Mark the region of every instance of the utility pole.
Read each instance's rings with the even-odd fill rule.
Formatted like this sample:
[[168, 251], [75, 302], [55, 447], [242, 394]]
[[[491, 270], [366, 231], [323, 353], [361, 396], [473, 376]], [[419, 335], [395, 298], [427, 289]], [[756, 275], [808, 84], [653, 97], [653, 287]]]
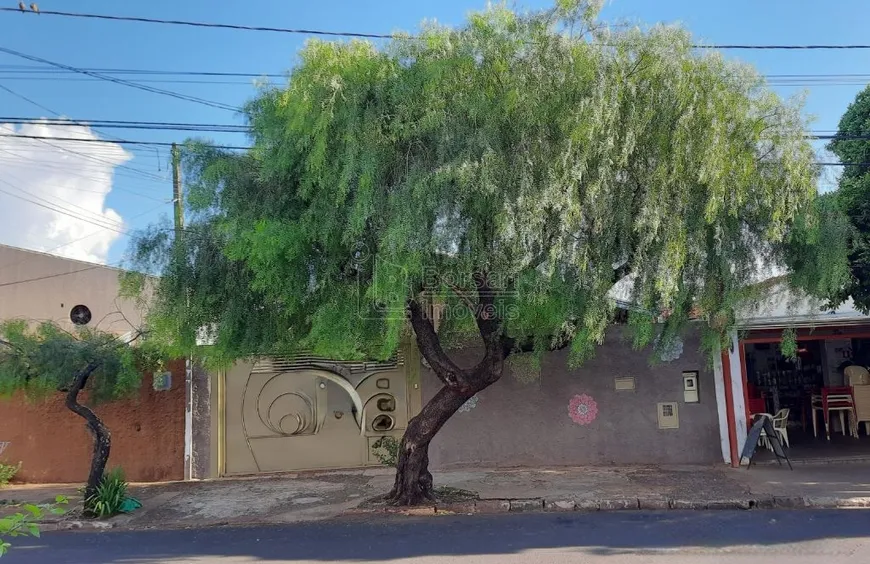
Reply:
[[172, 161], [174, 217], [176, 241], [179, 241], [184, 227], [183, 206], [183, 192], [181, 180], [181, 165], [180, 152], [176, 143], [172, 143], [171, 149]]
[[[193, 413], [194, 395], [192, 358], [188, 355], [185, 359], [185, 431], [184, 454], [184, 480], [195, 479], [193, 447]], [[179, 147], [173, 142], [171, 147], [175, 238], [175, 245], [178, 252], [183, 252], [182, 241], [184, 226], [184, 214], [183, 191], [181, 177], [181, 161]]]

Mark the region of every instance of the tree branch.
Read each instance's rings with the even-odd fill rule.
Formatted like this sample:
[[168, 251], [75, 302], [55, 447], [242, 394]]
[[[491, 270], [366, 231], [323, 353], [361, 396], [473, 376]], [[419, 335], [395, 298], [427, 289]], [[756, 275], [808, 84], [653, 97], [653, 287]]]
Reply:
[[485, 345], [488, 345], [493, 336], [501, 330], [501, 319], [496, 310], [495, 303], [495, 292], [489, 286], [489, 279], [485, 273], [480, 272], [474, 274], [473, 277], [478, 296], [478, 310], [475, 318], [481, 337], [484, 341]]
[[470, 297], [465, 291], [449, 281], [442, 280], [442, 283], [449, 287], [460, 300], [468, 309], [472, 315], [476, 315], [477, 309], [474, 303]]
[[466, 374], [444, 352], [441, 346], [439, 338], [430, 319], [426, 316], [420, 303], [416, 299], [407, 301], [411, 324], [414, 330], [420, 352], [432, 368], [438, 378], [447, 386], [456, 389], [461, 389], [467, 387]]
[[630, 71], [627, 74], [625, 78], [628, 79], [639, 70], [640, 65], [643, 61], [645, 56], [645, 52], [641, 52], [639, 55], [637, 60]]

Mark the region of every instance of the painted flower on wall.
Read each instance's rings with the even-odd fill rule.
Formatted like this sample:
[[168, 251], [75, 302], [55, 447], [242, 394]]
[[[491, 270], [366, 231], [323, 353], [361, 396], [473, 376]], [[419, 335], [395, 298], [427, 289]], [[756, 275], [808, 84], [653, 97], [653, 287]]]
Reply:
[[590, 396], [586, 393], [573, 396], [569, 403], [568, 409], [570, 418], [576, 423], [580, 425], [586, 425], [591, 423], [597, 418], [598, 412], [597, 402]]
[[457, 411], [460, 413], [464, 413], [469, 412], [477, 406], [479, 399], [477, 395], [474, 395], [465, 402]]

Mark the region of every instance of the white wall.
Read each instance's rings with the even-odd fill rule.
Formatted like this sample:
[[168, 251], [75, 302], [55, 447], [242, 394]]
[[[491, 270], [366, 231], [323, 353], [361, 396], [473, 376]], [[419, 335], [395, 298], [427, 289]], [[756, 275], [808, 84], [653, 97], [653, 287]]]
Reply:
[[720, 446], [724, 463], [731, 464], [730, 442], [727, 419], [727, 405], [725, 395], [725, 385], [722, 361], [720, 356], [715, 356], [713, 360], [715, 391], [719, 430]]
[[729, 354], [730, 368], [736, 432], [736, 438], [738, 455], [742, 451], [747, 435], [746, 409], [744, 391], [744, 384], [741, 369], [741, 361], [739, 351], [740, 345], [736, 331], [732, 331], [730, 336], [732, 345]]

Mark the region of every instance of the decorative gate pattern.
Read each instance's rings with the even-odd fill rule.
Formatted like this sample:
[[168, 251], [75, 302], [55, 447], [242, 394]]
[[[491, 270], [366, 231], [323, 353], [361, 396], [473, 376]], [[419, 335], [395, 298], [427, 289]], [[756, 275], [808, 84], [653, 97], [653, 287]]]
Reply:
[[400, 436], [408, 422], [406, 373], [402, 357], [391, 363], [340, 363], [306, 357], [301, 359], [264, 359], [254, 363], [238, 364], [226, 374], [224, 398], [225, 474], [238, 474], [361, 466], [372, 462], [369, 452], [369, 442], [385, 435]]

